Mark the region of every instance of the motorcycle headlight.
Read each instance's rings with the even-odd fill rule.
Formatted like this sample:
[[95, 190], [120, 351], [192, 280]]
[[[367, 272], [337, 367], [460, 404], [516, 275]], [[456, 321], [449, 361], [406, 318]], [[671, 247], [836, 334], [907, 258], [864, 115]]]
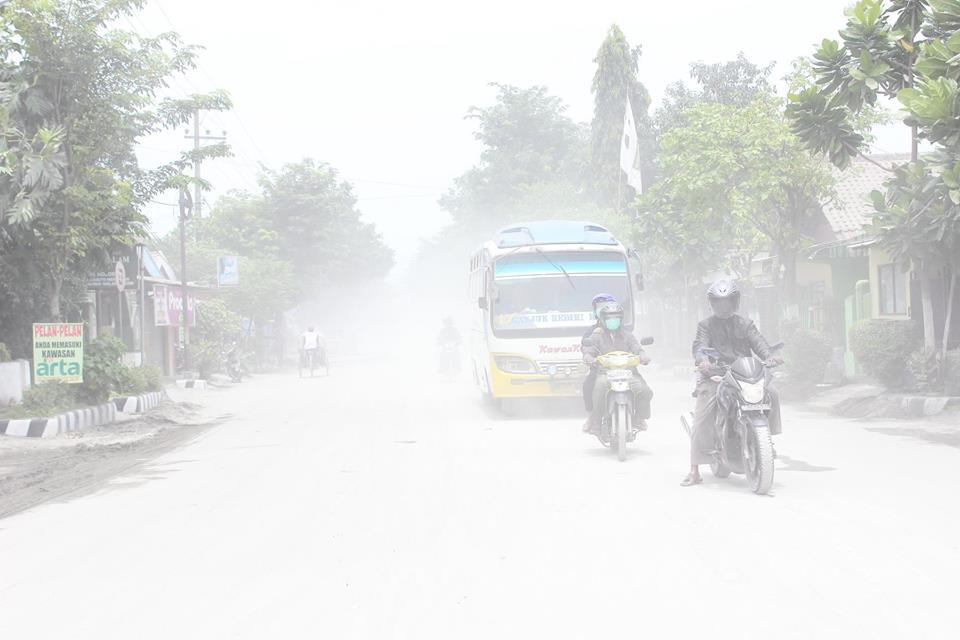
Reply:
[[495, 362], [497, 367], [502, 371], [509, 373], [537, 373], [537, 369], [533, 362], [523, 358], [512, 356], [495, 356]]
[[751, 404], [758, 404], [763, 401], [765, 394], [765, 384], [763, 380], [756, 383], [747, 383], [742, 381], [738, 381], [744, 401]]

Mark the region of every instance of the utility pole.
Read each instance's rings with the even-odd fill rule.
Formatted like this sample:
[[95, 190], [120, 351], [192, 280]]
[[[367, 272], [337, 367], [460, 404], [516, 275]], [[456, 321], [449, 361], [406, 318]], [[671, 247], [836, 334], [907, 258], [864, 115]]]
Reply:
[[188, 365], [189, 328], [188, 323], [188, 293], [186, 261], [186, 223], [188, 212], [192, 209], [193, 203], [189, 191], [181, 186], [179, 198], [180, 222], [180, 262], [181, 284], [181, 307], [179, 318], [182, 354], [182, 365], [185, 370]]
[[193, 140], [195, 190], [193, 200], [194, 211], [197, 217], [201, 217], [202, 207], [202, 198], [200, 181], [201, 177], [201, 162], [200, 158], [201, 144], [201, 140], [210, 140], [220, 142], [226, 141], [226, 131], [224, 131], [222, 136], [213, 136], [208, 129], [203, 136], [200, 133], [200, 109], [195, 107], [193, 117], [193, 134], [188, 131], [184, 137]]

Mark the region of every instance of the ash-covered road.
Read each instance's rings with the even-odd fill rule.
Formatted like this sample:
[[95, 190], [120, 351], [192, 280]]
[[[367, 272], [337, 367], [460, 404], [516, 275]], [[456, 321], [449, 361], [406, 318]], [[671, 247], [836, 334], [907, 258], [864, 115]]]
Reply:
[[773, 496], [749, 494], [741, 477], [682, 489], [688, 452], [676, 415], [690, 406], [689, 385], [652, 366], [647, 377], [657, 393], [651, 431], [641, 436], [624, 464], [579, 431], [583, 416], [575, 409], [509, 419], [484, 409], [469, 381], [439, 382], [428, 366], [394, 354], [382, 360], [339, 366], [330, 378], [298, 380], [295, 375], [261, 376], [234, 388], [208, 392], [209, 411], [234, 417], [92, 494], [44, 505], [0, 521], [0, 636], [14, 638], [586, 638], [591, 637], [726, 638], [954, 638], [960, 625], [955, 586], [960, 578], [960, 449], [868, 430], [875, 426], [787, 408]]

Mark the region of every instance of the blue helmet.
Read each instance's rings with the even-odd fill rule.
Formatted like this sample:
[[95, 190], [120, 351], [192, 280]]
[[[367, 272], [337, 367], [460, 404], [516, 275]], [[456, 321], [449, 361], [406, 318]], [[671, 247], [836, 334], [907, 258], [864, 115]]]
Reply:
[[604, 293], [600, 293], [595, 296], [592, 300], [592, 306], [595, 310], [600, 304], [610, 302], [616, 302], [616, 298], [610, 294]]

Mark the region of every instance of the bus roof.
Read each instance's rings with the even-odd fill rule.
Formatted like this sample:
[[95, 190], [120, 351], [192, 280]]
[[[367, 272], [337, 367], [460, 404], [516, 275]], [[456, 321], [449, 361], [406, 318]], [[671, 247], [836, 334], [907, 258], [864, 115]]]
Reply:
[[559, 244], [570, 245], [590, 244], [597, 245], [615, 246], [619, 244], [611, 232], [603, 226], [587, 221], [548, 220], [513, 224], [499, 229], [494, 242], [498, 248], [510, 248], [526, 246], [553, 245]]

